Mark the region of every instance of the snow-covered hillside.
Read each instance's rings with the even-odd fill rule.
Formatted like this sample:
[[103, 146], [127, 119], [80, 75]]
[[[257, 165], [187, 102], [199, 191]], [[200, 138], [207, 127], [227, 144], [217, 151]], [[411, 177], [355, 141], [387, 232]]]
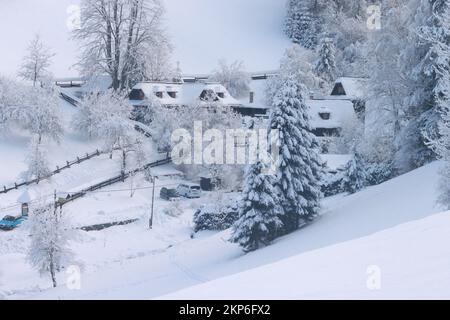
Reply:
[[186, 289], [164, 297], [165, 299], [325, 299], [448, 299], [450, 295], [450, 247], [441, 244], [447, 243], [450, 230], [450, 213], [449, 211], [404, 224], [364, 237], [307, 252], [273, 263]]
[[[442, 246], [450, 226], [448, 212], [432, 216], [440, 210], [435, 205], [439, 163], [436, 162], [380, 185], [372, 187], [350, 196], [340, 195], [325, 200], [321, 218], [315, 223], [277, 241], [269, 247], [244, 255], [239, 247], [228, 242], [228, 231], [217, 233], [205, 232], [190, 240], [185, 226], [180, 229], [178, 219], [165, 219], [162, 225], [153, 231], [146, 230], [145, 222], [126, 227], [116, 227], [104, 232], [90, 233], [90, 243], [77, 245], [77, 251], [86, 252], [85, 246], [93, 247], [99, 242], [107, 244], [114, 243], [119, 239], [127, 242], [126, 259], [111, 260], [108, 250], [101, 254], [100, 247], [92, 267], [87, 266], [82, 276], [82, 289], [73, 291], [63, 286], [38, 293], [31, 289], [14, 291], [12, 283], [1, 288], [14, 297], [51, 298], [71, 299], [76, 298], [135, 298], [139, 299], [156, 298], [172, 293], [171, 298], [200, 298], [209, 293], [208, 298], [219, 297], [231, 297], [232, 284], [240, 281], [240, 277], [264, 277], [269, 283], [261, 279], [252, 282], [250, 289], [240, 289], [244, 282], [236, 286], [232, 297], [297, 298], [331, 297], [338, 298], [351, 297], [355, 298], [368, 297], [382, 298], [431, 296], [436, 297], [449, 297], [448, 253]], [[367, 268], [374, 265], [381, 267], [381, 290], [373, 291], [366, 288]], [[21, 254], [15, 254], [10, 261], [15, 261], [16, 270], [23, 270]], [[282, 278], [293, 269], [298, 271], [292, 281]], [[179, 218], [188, 222], [193, 210], [188, 210]], [[204, 287], [195, 287], [190, 291], [174, 292], [204, 283]], [[235, 274], [232, 278], [214, 281], [209, 285], [209, 281]], [[144, 250], [138, 239], [147, 238]], [[183, 208], [196, 207], [186, 202]], [[253, 292], [258, 292], [261, 296], [249, 296]], [[274, 276], [275, 271], [280, 270], [279, 277]], [[28, 278], [33, 272], [27, 270]], [[275, 289], [284, 289], [283, 294]], [[435, 243], [434, 250], [428, 249]], [[162, 242], [157, 246], [156, 239]]]

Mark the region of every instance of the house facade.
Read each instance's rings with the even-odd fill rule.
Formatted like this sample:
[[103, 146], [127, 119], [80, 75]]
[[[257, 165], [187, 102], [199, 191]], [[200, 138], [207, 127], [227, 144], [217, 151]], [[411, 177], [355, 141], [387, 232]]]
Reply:
[[154, 98], [162, 105], [169, 108], [178, 107], [187, 107], [194, 104], [207, 105], [213, 102], [220, 103], [221, 105], [234, 108], [240, 105], [239, 101], [232, 97], [223, 85], [218, 83], [203, 81], [196, 82], [183, 82], [179, 83], [171, 82], [143, 82], [136, 84], [130, 92], [129, 96], [130, 102], [135, 108], [139, 108], [148, 107]]
[[329, 98], [335, 100], [344, 100], [351, 101], [353, 105], [356, 114], [360, 119], [364, 121], [366, 112], [366, 93], [367, 83], [368, 79], [364, 78], [348, 77], [341, 77], [336, 80], [333, 88]]
[[[344, 126], [346, 126], [349, 122], [357, 119], [358, 115], [355, 109], [353, 101], [354, 97], [350, 97], [347, 95], [331, 95], [321, 98], [316, 98], [312, 96], [305, 100], [308, 110], [310, 118], [310, 123], [314, 134], [319, 137], [338, 136]], [[276, 73], [270, 73], [253, 74], [250, 84], [250, 90], [249, 95], [238, 100], [242, 104], [237, 110], [244, 115], [267, 117], [268, 113], [272, 106], [268, 104], [265, 92], [268, 84], [268, 79]]]

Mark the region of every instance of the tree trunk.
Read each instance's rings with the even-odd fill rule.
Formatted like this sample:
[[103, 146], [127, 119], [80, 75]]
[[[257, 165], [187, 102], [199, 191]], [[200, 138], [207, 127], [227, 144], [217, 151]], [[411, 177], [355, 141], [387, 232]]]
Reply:
[[53, 250], [51, 250], [50, 257], [50, 271], [53, 287], [56, 288], [57, 286], [56, 278], [55, 267], [53, 259]]
[[126, 152], [123, 148], [122, 153], [122, 175], [126, 174], [125, 173], [126, 167]]

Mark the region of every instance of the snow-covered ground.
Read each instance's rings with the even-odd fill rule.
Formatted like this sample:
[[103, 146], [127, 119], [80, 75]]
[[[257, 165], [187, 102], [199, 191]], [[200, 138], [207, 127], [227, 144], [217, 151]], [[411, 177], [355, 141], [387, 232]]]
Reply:
[[[42, 181], [38, 184], [30, 185], [28, 189], [32, 199], [43, 198], [52, 198], [55, 191], [59, 193], [79, 191], [86, 187], [120, 174], [120, 158], [116, 153], [111, 160], [109, 154], [103, 154], [78, 164], [74, 164], [70, 169], [64, 170], [47, 180]], [[70, 124], [73, 115], [78, 109], [61, 99], [60, 103], [65, 133], [60, 143], [52, 142], [47, 146], [50, 169], [55, 170], [57, 166], [61, 167], [65, 165], [67, 161], [73, 161], [97, 150], [102, 150], [104, 146], [102, 141], [87, 139], [72, 129]], [[15, 182], [25, 181], [22, 174], [26, 169], [25, 159], [28, 151], [27, 145], [30, 139], [29, 134], [22, 130], [16, 130], [0, 138], [0, 152], [2, 156], [1, 165], [8, 170], [0, 170], [0, 188], [13, 186]], [[4, 194], [0, 194], [0, 217], [13, 212], [18, 208], [8, 209], [12, 206], [17, 205], [17, 200], [24, 191], [25, 187]], [[151, 159], [157, 160], [164, 158], [164, 155], [158, 154], [153, 145], [150, 141], [144, 140], [147, 142], [145, 146], [151, 155]]]
[[450, 299], [450, 248], [444, 244], [448, 242], [450, 230], [450, 213], [449, 211], [404, 224], [364, 237], [310, 251], [243, 272], [199, 285], [165, 296], [165, 299], [371, 299]]
[[[243, 254], [239, 247], [228, 242], [229, 231], [199, 233], [191, 240], [191, 224], [193, 211], [202, 203], [216, 201], [216, 194], [210, 193], [198, 200], [181, 200], [177, 206], [182, 210], [179, 217], [169, 217], [162, 211], [163, 207], [174, 204], [157, 199], [154, 229], [148, 230], [149, 200], [150, 189], [139, 189], [131, 199], [128, 191], [117, 191], [112, 188], [107, 192], [90, 195], [68, 207], [75, 221], [90, 221], [94, 223], [105, 221], [105, 216], [112, 219], [141, 218], [137, 223], [93, 232], [81, 232], [80, 239], [72, 246], [83, 267], [81, 290], [69, 290], [64, 284], [67, 274], [59, 274], [60, 287], [51, 290], [48, 279], [41, 278], [26, 264], [25, 255], [27, 246], [26, 227], [12, 232], [0, 234], [0, 293], [9, 298], [54, 299], [90, 299], [206, 298], [408, 298], [425, 297], [450, 298], [448, 249], [444, 246], [450, 230], [450, 215], [446, 213], [435, 214], [441, 210], [435, 205], [440, 163], [436, 162], [377, 186], [371, 187], [351, 196], [340, 195], [324, 200], [321, 218], [314, 223], [292, 234], [276, 240], [271, 246], [249, 254]], [[380, 271], [380, 290], [371, 290], [366, 286], [371, 276], [368, 272]], [[160, 186], [179, 182], [173, 179], [158, 182]], [[145, 188], [145, 182], [137, 178], [136, 184]]]

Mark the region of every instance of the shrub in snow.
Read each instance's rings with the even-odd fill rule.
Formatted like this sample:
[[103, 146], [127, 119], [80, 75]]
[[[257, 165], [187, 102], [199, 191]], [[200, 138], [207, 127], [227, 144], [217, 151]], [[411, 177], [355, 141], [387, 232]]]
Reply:
[[182, 207], [181, 209], [180, 204], [178, 201], [174, 201], [169, 204], [163, 209], [163, 213], [167, 215], [172, 217], [176, 217], [180, 216], [183, 212]]
[[31, 264], [42, 274], [49, 274], [52, 280], [53, 287], [57, 287], [56, 273], [68, 265], [73, 258], [73, 254], [69, 247], [69, 242], [72, 238], [74, 234], [67, 216], [55, 208], [54, 204], [46, 204], [35, 208], [30, 216], [30, 229], [31, 245], [28, 254], [28, 258]]
[[366, 185], [368, 186], [377, 185], [386, 181], [390, 179], [395, 175], [395, 171], [392, 162], [388, 162], [384, 163], [365, 163], [366, 179]]
[[362, 157], [358, 152], [354, 152], [352, 159], [345, 165], [344, 169], [344, 173], [342, 181], [342, 190], [351, 194], [356, 192], [360, 190], [366, 186], [367, 182], [367, 175], [364, 161]]
[[235, 223], [238, 218], [238, 212], [236, 203], [229, 203], [224, 205], [220, 204], [204, 205], [194, 213], [194, 231], [196, 232], [204, 230], [224, 230], [229, 228]]
[[343, 192], [342, 184], [344, 172], [341, 170], [336, 171], [338, 172], [324, 174], [324, 176], [322, 184], [321, 189], [323, 193], [326, 197], [332, 196]]

